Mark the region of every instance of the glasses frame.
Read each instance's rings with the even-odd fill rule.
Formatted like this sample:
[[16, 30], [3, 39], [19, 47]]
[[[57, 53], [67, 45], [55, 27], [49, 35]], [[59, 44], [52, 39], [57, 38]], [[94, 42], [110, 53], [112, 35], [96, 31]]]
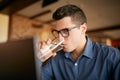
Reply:
[[[75, 25], [75, 26], [67, 28], [64, 28], [58, 31], [59, 30], [52, 30], [52, 33], [55, 38], [59, 37], [57, 36], [55, 36], [54, 32], [56, 32], [59, 36], [59, 32], [62, 36], [63, 37], [65, 38], [69, 36], [69, 31], [71, 31], [73, 29], [80, 27], [80, 24], [79, 26]], [[62, 32], [64, 30], [68, 31], [67, 32], [67, 36], [64, 36]]]

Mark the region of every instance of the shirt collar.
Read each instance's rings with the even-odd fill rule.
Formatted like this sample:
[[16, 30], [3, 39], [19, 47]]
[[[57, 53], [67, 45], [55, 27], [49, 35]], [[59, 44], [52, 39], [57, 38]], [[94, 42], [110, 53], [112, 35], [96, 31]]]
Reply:
[[92, 41], [87, 37], [86, 36], [87, 42], [85, 48], [83, 52], [83, 55], [87, 57], [92, 59], [94, 57], [92, 49], [93, 45], [92, 46]]
[[72, 57], [70, 53], [71, 52], [66, 52], [65, 55], [66, 58], [68, 58], [72, 59]]
[[[92, 50], [92, 45], [93, 47], [92, 42], [87, 36], [86, 38], [87, 40], [85, 48], [82, 55], [86, 56], [87, 57], [92, 59], [94, 56], [92, 53], [93, 53]], [[65, 55], [66, 58], [72, 58], [70, 53], [68, 52], [66, 52]]]

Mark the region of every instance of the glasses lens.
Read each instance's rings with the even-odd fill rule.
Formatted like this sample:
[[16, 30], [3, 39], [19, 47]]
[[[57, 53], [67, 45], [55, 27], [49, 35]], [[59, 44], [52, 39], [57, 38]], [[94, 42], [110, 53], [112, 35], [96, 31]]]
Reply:
[[69, 35], [69, 30], [67, 29], [63, 29], [59, 31], [55, 30], [52, 31], [53, 36], [56, 38], [59, 36], [59, 32], [63, 37], [68, 37]]
[[68, 37], [69, 35], [69, 30], [67, 29], [62, 29], [60, 32], [63, 37]]

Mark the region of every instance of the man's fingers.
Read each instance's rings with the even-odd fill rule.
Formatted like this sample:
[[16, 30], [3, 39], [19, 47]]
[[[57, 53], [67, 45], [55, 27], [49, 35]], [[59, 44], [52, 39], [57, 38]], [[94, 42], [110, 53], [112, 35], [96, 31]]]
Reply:
[[44, 40], [42, 43], [41, 41], [40, 49], [44, 49], [46, 45], [46, 42]]
[[52, 40], [50, 39], [48, 39], [46, 43], [47, 44], [51, 44]]

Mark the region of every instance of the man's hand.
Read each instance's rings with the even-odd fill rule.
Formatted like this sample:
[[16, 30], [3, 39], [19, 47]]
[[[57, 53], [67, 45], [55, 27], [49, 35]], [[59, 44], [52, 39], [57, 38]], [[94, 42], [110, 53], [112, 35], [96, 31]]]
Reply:
[[52, 42], [51, 39], [46, 40], [48, 41], [44, 41], [40, 42], [38, 48], [40, 49], [40, 53], [36, 56], [43, 62], [44, 62], [50, 58], [51, 57], [55, 56], [56, 54], [56, 53], [51, 51], [49, 47], [49, 46], [51, 43]]

